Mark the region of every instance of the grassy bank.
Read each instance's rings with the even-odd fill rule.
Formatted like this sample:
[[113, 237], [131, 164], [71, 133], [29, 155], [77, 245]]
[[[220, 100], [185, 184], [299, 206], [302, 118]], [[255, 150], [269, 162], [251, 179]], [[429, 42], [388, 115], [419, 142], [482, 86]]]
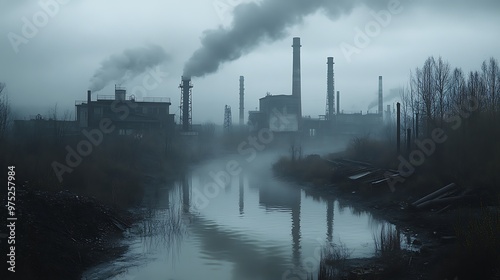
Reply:
[[[80, 274], [89, 267], [117, 256], [125, 250], [116, 241], [124, 229], [128, 227], [132, 220], [127, 213], [115, 210], [101, 203], [95, 199], [77, 195], [67, 191], [56, 192], [36, 191], [31, 189], [26, 185], [20, 185], [16, 193], [16, 203], [15, 212], [17, 217], [15, 232], [15, 274], [4, 268], [0, 274], [0, 279], [80, 279]], [[5, 198], [1, 202], [6, 204]]]
[[[388, 219], [406, 227], [417, 228], [425, 240], [420, 253], [406, 253], [401, 250], [388, 250], [385, 245], [398, 243], [395, 235], [388, 232], [382, 233], [375, 239], [378, 250], [378, 262], [387, 263], [385, 270], [388, 274], [386, 278], [372, 278], [376, 279], [406, 279], [412, 276], [404, 273], [425, 269], [428, 278], [409, 278], [414, 279], [464, 279], [499, 279], [500, 275], [497, 265], [500, 261], [498, 239], [500, 235], [499, 216], [500, 195], [498, 166], [500, 162], [500, 154], [497, 141], [487, 135], [497, 135], [499, 129], [491, 127], [480, 113], [462, 130], [444, 129], [448, 138], [444, 143], [436, 144], [434, 152], [426, 156], [422, 163], [414, 167], [414, 172], [407, 176], [392, 189], [387, 182], [373, 186], [368, 179], [354, 179], [349, 177], [364, 171], [351, 172], [335, 164], [335, 160], [344, 159], [357, 163], [360, 171], [365, 163], [372, 170], [391, 170], [400, 171], [401, 160], [395, 153], [394, 144], [384, 140], [365, 137], [353, 139], [343, 152], [323, 156], [311, 155], [300, 158], [281, 157], [273, 166], [274, 173], [282, 178], [307, 183], [317, 196], [328, 196], [334, 194], [347, 200], [357, 208], [370, 211], [382, 219]], [[414, 207], [412, 203], [452, 182], [457, 185], [454, 195], [464, 198], [454, 203], [433, 205], [422, 209]], [[416, 145], [409, 151], [403, 148], [401, 156], [409, 162], [409, 152], [421, 149]], [[319, 279], [338, 279], [334, 277], [325, 277]], [[428, 246], [427, 241], [433, 245]]]

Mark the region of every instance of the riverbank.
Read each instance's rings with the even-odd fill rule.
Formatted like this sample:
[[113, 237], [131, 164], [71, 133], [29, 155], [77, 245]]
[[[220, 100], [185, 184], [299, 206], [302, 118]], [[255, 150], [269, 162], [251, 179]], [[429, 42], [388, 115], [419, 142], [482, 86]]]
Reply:
[[[15, 230], [15, 273], [9, 272], [6, 264], [0, 274], [0, 279], [80, 279], [83, 272], [89, 268], [120, 256], [127, 249], [120, 244], [123, 233], [132, 223], [141, 217], [126, 210], [140, 206], [146, 193], [161, 185], [172, 179], [183, 165], [176, 163], [158, 151], [157, 146], [147, 143], [136, 143], [128, 138], [113, 146], [112, 141], [103, 143], [101, 149], [94, 152], [61, 183], [53, 183], [48, 178], [53, 174], [49, 172], [44, 176], [34, 174], [33, 169], [38, 172], [37, 166], [31, 167], [27, 165], [27, 158], [21, 157], [13, 161], [16, 167], [15, 214], [17, 219]], [[7, 244], [7, 236], [2, 229], [0, 238], [1, 244]], [[49, 161], [52, 157], [47, 155], [40, 160], [50, 166]], [[7, 205], [6, 197], [2, 197], [2, 205]], [[2, 211], [1, 217], [6, 218], [7, 211]], [[7, 263], [5, 252], [2, 259]], [[6, 252], [9, 245], [2, 246]], [[127, 146], [131, 140], [133, 145]]]
[[273, 166], [275, 174], [288, 180], [299, 181], [306, 185], [304, 189], [310, 195], [328, 200], [336, 199], [360, 212], [369, 212], [376, 218], [386, 220], [395, 225], [406, 236], [413, 236], [408, 240], [416, 250], [412, 252], [402, 250], [397, 253], [397, 263], [392, 259], [378, 257], [362, 260], [347, 260], [345, 267], [345, 275], [350, 275], [352, 279], [377, 279], [453, 279], [458, 276], [462, 279], [499, 279], [500, 274], [495, 265], [500, 258], [497, 250], [500, 243], [494, 234], [500, 233], [500, 218], [494, 194], [487, 189], [476, 189], [468, 199], [447, 207], [442, 206], [423, 209], [416, 209], [411, 203], [443, 186], [430, 185], [422, 173], [417, 174], [395, 189], [391, 189], [387, 184], [373, 186], [364, 180], [356, 180], [356, 176], [351, 176], [361, 172], [346, 175], [345, 169], [332, 167], [332, 159], [340, 158], [346, 154], [341, 153], [327, 157], [309, 156], [292, 163], [289, 159], [282, 159]]
[[121, 236], [122, 232], [132, 223], [133, 218], [128, 212], [116, 210], [101, 203], [95, 199], [75, 194], [68, 191], [62, 191], [57, 193], [33, 190], [26, 184], [17, 188], [16, 195], [16, 214], [17, 218], [15, 232], [16, 236], [15, 253], [15, 273], [2, 269], [2, 279], [79, 279], [82, 272], [89, 267], [113, 258], [122, 253], [126, 248], [121, 247], [117, 241]]

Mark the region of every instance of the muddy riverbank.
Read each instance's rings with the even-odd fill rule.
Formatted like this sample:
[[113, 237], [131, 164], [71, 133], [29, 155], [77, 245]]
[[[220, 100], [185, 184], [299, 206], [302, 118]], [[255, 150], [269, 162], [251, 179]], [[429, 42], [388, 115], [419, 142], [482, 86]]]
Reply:
[[[352, 259], [347, 261], [346, 274], [357, 271], [367, 279], [453, 279], [457, 276], [461, 279], [498, 279], [500, 272], [496, 268], [495, 261], [500, 260], [499, 254], [494, 252], [498, 246], [495, 238], [490, 238], [488, 234], [500, 231], [498, 204], [495, 204], [495, 198], [488, 189], [476, 189], [468, 200], [446, 208], [442, 206], [425, 209], [416, 209], [410, 204], [428, 193], [433, 188], [427, 185], [419, 190], [414, 185], [424, 174], [417, 174], [411, 181], [401, 185], [394, 192], [387, 185], [375, 187], [335, 174], [327, 161], [317, 156], [313, 156], [292, 167], [288, 162], [283, 161], [274, 166], [275, 173], [285, 180], [300, 181], [305, 192], [317, 198], [338, 200], [359, 212], [367, 212], [380, 219], [386, 220], [396, 226], [400, 232], [412, 237], [409, 241], [415, 249], [413, 252], [400, 252], [398, 262], [377, 257], [366, 259]], [[384, 275], [383, 270], [392, 272]]]
[[[62, 191], [57, 193], [31, 190], [28, 184], [17, 188], [16, 195], [17, 202], [15, 211], [17, 219], [15, 231], [16, 235], [15, 246], [15, 273], [2, 269], [2, 279], [79, 279], [81, 274], [86, 268], [115, 257], [122, 253], [126, 249], [119, 246], [116, 241], [120, 238], [122, 233], [133, 221], [132, 217], [129, 213], [106, 206], [95, 199], [79, 195], [66, 191]], [[6, 243], [6, 239], [2, 238], [2, 243]]]

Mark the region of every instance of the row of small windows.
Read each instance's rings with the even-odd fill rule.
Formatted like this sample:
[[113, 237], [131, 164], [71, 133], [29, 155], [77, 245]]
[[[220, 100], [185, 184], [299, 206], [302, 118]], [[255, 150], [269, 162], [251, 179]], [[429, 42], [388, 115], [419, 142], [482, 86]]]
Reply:
[[[167, 112], [167, 108], [165, 107], [139, 107], [135, 109], [134, 113], [138, 114], [151, 115], [155, 115], [166, 114]], [[93, 110], [94, 114], [100, 115], [104, 113], [104, 114], [108, 114], [112, 113], [111, 108], [109, 107], [94, 107]]]

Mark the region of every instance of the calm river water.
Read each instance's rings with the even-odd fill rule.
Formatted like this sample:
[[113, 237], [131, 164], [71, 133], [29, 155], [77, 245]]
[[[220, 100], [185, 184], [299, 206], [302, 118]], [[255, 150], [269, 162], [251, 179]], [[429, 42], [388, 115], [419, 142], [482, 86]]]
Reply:
[[[216, 173], [223, 180], [228, 160], [216, 160], [194, 168], [173, 186], [165, 186], [146, 195], [147, 218], [128, 231], [124, 242], [128, 247], [126, 254], [118, 259], [91, 269], [84, 274], [83, 279], [139, 279], [192, 280], [197, 279], [240, 280], [302, 279], [297, 270], [315, 272], [319, 263], [319, 252], [326, 243], [344, 244], [351, 253], [351, 258], [374, 256], [373, 234], [378, 231], [385, 222], [376, 220], [368, 213], [360, 213], [336, 200], [319, 200], [307, 195], [299, 186], [273, 178], [270, 169], [270, 164], [261, 163], [249, 173], [243, 165], [240, 172], [229, 181], [214, 179]], [[224, 185], [217, 188], [216, 182]]]

